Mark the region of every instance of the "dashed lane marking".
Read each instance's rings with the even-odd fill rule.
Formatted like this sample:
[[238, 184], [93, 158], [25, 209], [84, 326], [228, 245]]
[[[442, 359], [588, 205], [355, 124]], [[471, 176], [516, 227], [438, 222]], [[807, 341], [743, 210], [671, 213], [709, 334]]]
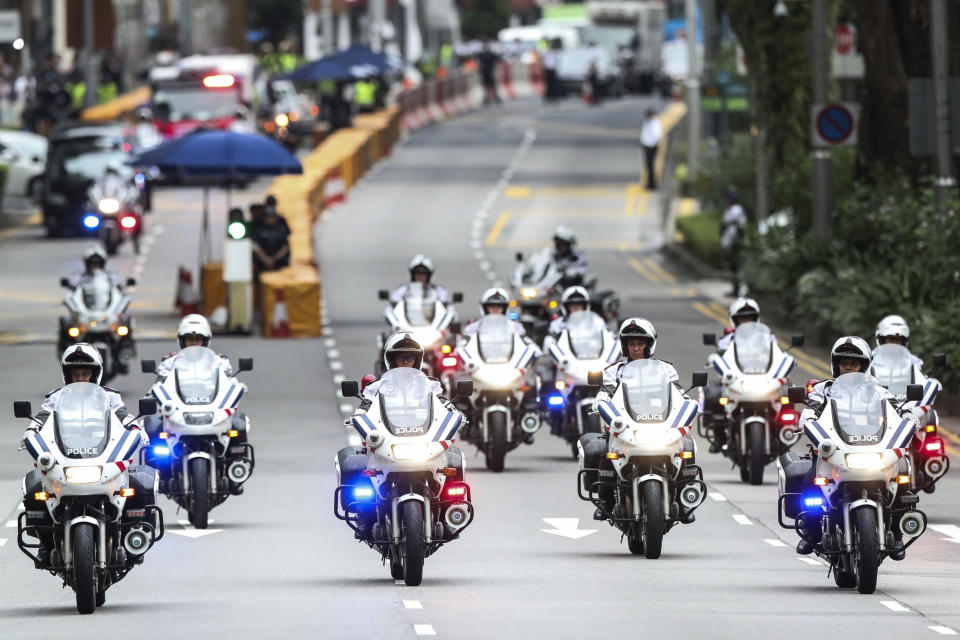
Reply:
[[774, 547], [788, 547], [788, 545], [782, 541], [778, 539], [764, 539], [764, 542]]
[[649, 268], [665, 281], [671, 284], [675, 284], [677, 280], [675, 276], [669, 272], [651, 258], [647, 258], [644, 262]]
[[631, 267], [647, 280], [653, 284], [659, 284], [662, 282], [659, 276], [650, 270], [642, 263], [634, 258], [630, 258], [628, 261]]
[[6, 522], [5, 528], [16, 528], [17, 526], [17, 521], [13, 520]]
[[727, 498], [722, 494], [712, 489], [708, 492], [708, 496], [715, 501], [720, 502], [726, 502]]
[[945, 635], [957, 635], [957, 632], [953, 629], [948, 627], [936, 625], [932, 625], [927, 627], [938, 634]]
[[405, 585], [405, 581], [403, 580], [395, 580], [395, 585], [400, 586], [401, 586]]
[[346, 380], [346, 379], [345, 375], [341, 374], [337, 374], [332, 377], [332, 379], [335, 385], [339, 386], [342, 381]]
[[753, 525], [752, 521], [745, 515], [741, 514], [732, 514], [732, 518], [740, 525]]
[[330, 348], [329, 350], [328, 348], [327, 354], [328, 358], [335, 359], [333, 358], [338, 358], [340, 354], [338, 350], [334, 348]]
[[340, 409], [341, 413], [346, 414], [352, 414], [354, 410], [354, 409], [353, 405], [344, 403], [346, 404], [340, 404]]
[[909, 612], [912, 610], [896, 601], [888, 600], [883, 601], [879, 603], [891, 611], [896, 612]]
[[428, 624], [417, 624], [413, 625], [415, 633], [422, 636], [428, 636], [437, 635], [437, 634], [433, 626]]
[[499, 236], [510, 217], [510, 213], [505, 211], [501, 213], [495, 222], [486, 238], [486, 246], [494, 246]]
[[403, 600], [403, 604], [406, 609], [423, 609], [422, 603], [418, 600]]
[[798, 560], [806, 564], [817, 566], [823, 566], [821, 562], [817, 560], [812, 558], [802, 557], [797, 557], [797, 561]]
[[0, 547], [4, 546], [6, 544], [7, 540], [6, 538], [0, 538]]
[[336, 340], [331, 338], [328, 338], [324, 340], [325, 347], [332, 348], [336, 346]]
[[342, 362], [338, 361], [331, 361], [329, 364], [330, 369], [334, 371], [338, 371], [343, 369], [343, 365]]
[[697, 311], [709, 318], [714, 320], [723, 326], [726, 326], [727, 318], [699, 301], [692, 302], [692, 307]]

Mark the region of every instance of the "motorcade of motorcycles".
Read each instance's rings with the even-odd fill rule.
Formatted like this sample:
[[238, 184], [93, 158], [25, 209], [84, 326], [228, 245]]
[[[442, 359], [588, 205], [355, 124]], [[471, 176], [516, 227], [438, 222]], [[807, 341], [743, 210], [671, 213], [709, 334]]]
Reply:
[[[626, 364], [621, 372], [620, 383], [613, 396], [597, 398], [597, 409], [609, 437], [589, 433], [578, 443], [579, 469], [577, 481], [579, 497], [595, 506], [605, 520], [625, 535], [631, 553], [654, 559], [661, 556], [663, 536], [676, 524], [694, 522], [693, 513], [703, 502], [707, 493], [702, 471], [696, 464], [696, 443], [688, 434], [699, 411], [697, 402], [689, 398], [672, 382], [667, 368], [660, 360], [640, 359]], [[706, 372], [698, 372], [693, 375], [693, 386], [706, 384]], [[602, 385], [602, 372], [591, 372], [590, 383], [597, 386]]]
[[[348, 421], [362, 438], [363, 446], [346, 448], [339, 453], [336, 460], [338, 483], [334, 496], [334, 514], [354, 531], [357, 538], [379, 553], [390, 566], [391, 576], [409, 586], [417, 586], [422, 582], [424, 560], [444, 545], [457, 539], [475, 518], [470, 488], [464, 481], [464, 465], [461, 453], [452, 443], [465, 422], [465, 415], [431, 391], [430, 379], [420, 370], [402, 367], [389, 370], [381, 378], [377, 393], [369, 407]], [[360, 397], [358, 382], [345, 380], [340, 387], [343, 397]], [[472, 393], [472, 382], [465, 380], [456, 384], [457, 394], [465, 398]]]
[[[64, 386], [53, 410], [36, 432], [26, 436], [23, 446], [33, 459], [38, 473], [29, 475], [25, 483], [25, 509], [18, 517], [18, 547], [41, 569], [58, 577], [75, 592], [78, 613], [89, 614], [104, 604], [106, 590], [124, 578], [134, 567], [143, 562], [145, 553], [164, 535], [162, 512], [155, 502], [153, 473], [132, 466], [142, 442], [140, 432], [126, 428], [111, 408], [110, 398], [98, 384], [80, 382]], [[14, 407], [15, 417], [33, 419], [30, 402], [18, 401]], [[41, 558], [37, 550], [41, 545], [31, 539], [45, 537], [53, 544], [48, 558]], [[156, 403], [151, 397], [140, 400], [139, 413], [143, 416], [156, 412]]]
[[[707, 429], [706, 421], [725, 420], [728, 439], [723, 454], [739, 467], [741, 480], [754, 485], [762, 484], [765, 466], [794, 445], [800, 439], [796, 429], [799, 414], [791, 404], [786, 394], [786, 380], [795, 363], [795, 359], [779, 347], [769, 327], [759, 322], [743, 323], [735, 330], [733, 343], [724, 354], [711, 354], [707, 360], [721, 378], [722, 394], [719, 398], [719, 412], [713, 413], [718, 407], [706, 408], [700, 422], [698, 433], [712, 441], [715, 436], [713, 429]], [[704, 334], [703, 339], [705, 345], [716, 345], [715, 334]], [[803, 346], [803, 335], [792, 336], [791, 346]], [[705, 404], [701, 396], [701, 407]]]
[[[255, 467], [254, 447], [246, 440], [250, 430], [249, 417], [239, 426], [234, 418], [239, 402], [248, 387], [237, 379], [236, 375], [253, 369], [253, 358], [240, 358], [235, 375], [226, 374], [216, 353], [206, 347], [194, 346], [183, 349], [174, 360], [173, 370], [165, 379], [156, 381], [150, 391], [160, 404], [161, 429], [152, 439], [143, 456], [145, 463], [157, 469], [160, 475], [160, 490], [188, 512], [188, 520], [197, 530], [208, 527], [210, 510], [222, 503], [249, 479]], [[141, 366], [143, 373], [156, 373], [156, 361], [143, 359]]]
[[532, 437], [541, 426], [539, 411], [535, 403], [525, 407], [525, 399], [539, 395], [539, 378], [532, 389], [525, 379], [525, 374], [540, 351], [535, 345], [526, 343], [515, 331], [511, 321], [504, 315], [488, 315], [481, 318], [476, 333], [458, 347], [457, 352], [463, 363], [465, 372], [472, 378], [474, 391], [469, 401], [470, 424], [462, 433], [463, 439], [473, 444], [484, 454], [487, 468], [496, 472], [503, 471], [506, 454], [524, 442], [532, 443]]
[[550, 342], [547, 351], [556, 363], [556, 375], [554, 381], [554, 389], [546, 393], [547, 418], [560, 426], [560, 435], [570, 443], [574, 457], [578, 456], [578, 439], [585, 433], [599, 433], [601, 429], [599, 415], [592, 408], [599, 387], [587, 384], [589, 372], [602, 370], [618, 360], [621, 356], [620, 342], [605, 326], [602, 319], [593, 312], [588, 310], [569, 314], [564, 330], [555, 342]]
[[[130, 297], [111, 281], [110, 276], [102, 269], [88, 276], [77, 286], [72, 288], [68, 279], [62, 277], [60, 285], [70, 290], [64, 295], [64, 303], [70, 315], [60, 317], [58, 327], [57, 354], [59, 358], [69, 345], [83, 342], [88, 343], [98, 350], [103, 361], [103, 384], [118, 375], [129, 373], [129, 364], [136, 358], [136, 344], [134, 338], [135, 322], [129, 313]], [[127, 286], [136, 286], [136, 279], [128, 278], [126, 282]]]
[[[903, 553], [925, 532], [927, 520], [924, 513], [917, 508], [919, 497], [910, 490], [912, 470], [906, 454], [918, 425], [906, 411], [903, 416], [874, 377], [862, 373], [849, 373], [837, 377], [816, 416], [805, 420], [801, 426], [810, 443], [808, 456], [789, 451], [778, 460], [779, 493], [778, 518], [780, 525], [816, 543], [814, 552], [828, 562], [836, 585], [842, 588], [856, 588], [862, 594], [873, 593], [876, 588], [880, 563], [898, 549], [898, 541], [906, 540], [902, 547]], [[907, 385], [906, 400], [915, 403], [923, 398], [923, 388], [919, 385]], [[788, 393], [792, 401], [799, 403], [806, 399], [805, 387], [791, 387]]]
[[141, 191], [137, 185], [134, 174], [124, 175], [114, 171], [109, 171], [92, 182], [87, 192], [87, 212], [83, 218], [83, 225], [89, 229], [97, 229], [99, 238], [109, 256], [115, 255], [123, 242], [130, 241], [137, 255], [140, 251], [140, 239], [143, 228], [143, 202]]

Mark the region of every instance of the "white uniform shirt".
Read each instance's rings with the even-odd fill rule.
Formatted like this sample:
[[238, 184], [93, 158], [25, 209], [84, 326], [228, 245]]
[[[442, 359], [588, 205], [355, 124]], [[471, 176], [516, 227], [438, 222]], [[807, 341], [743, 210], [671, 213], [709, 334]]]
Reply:
[[662, 139], [663, 133], [662, 126], [658, 117], [654, 116], [645, 120], [643, 124], [639, 140], [642, 147], [657, 147]]
[[[172, 373], [174, 369], [174, 361], [180, 352], [174, 352], [163, 359], [159, 364], [157, 368], [157, 376], [163, 380]], [[229, 358], [221, 354], [217, 354], [221, 362], [221, 367], [229, 377], [233, 372]]]
[[733, 247], [739, 240], [740, 236], [746, 225], [747, 221], [746, 215], [742, 206], [738, 203], [734, 203], [724, 211], [721, 224], [721, 244], [722, 248], [727, 250]]
[[[403, 299], [409, 288], [409, 284], [404, 284], [397, 287], [390, 296], [390, 302], [395, 305]], [[437, 300], [444, 304], [447, 304], [448, 296], [446, 289], [439, 285], [429, 283], [425, 286], [432, 288], [435, 294]]]
[[[461, 333], [465, 336], [471, 336], [475, 335], [480, 325], [481, 319], [478, 319], [471, 322], [464, 327]], [[510, 320], [511, 325], [514, 329], [514, 333], [522, 337], [526, 337], [526, 333], [522, 323], [515, 320]]]

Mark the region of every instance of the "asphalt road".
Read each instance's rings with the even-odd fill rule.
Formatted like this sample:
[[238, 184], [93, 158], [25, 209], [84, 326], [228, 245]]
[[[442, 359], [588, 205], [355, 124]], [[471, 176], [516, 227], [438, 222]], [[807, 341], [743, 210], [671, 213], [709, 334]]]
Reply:
[[[437, 281], [466, 295], [461, 317], [476, 315], [476, 298], [490, 283], [505, 282], [516, 252], [540, 247], [560, 221], [577, 231], [602, 287], [621, 291], [624, 314], [648, 316], [660, 330], [657, 355], [675, 363], [684, 381], [704, 363], [701, 332], [719, 329], [718, 284], [694, 281], [659, 256], [663, 224], [660, 196], [637, 188], [641, 160], [635, 139], [646, 103], [630, 99], [593, 109], [571, 102], [549, 110], [531, 102], [491, 109], [416, 133], [317, 228], [329, 333], [319, 340], [216, 339], [215, 348], [234, 358], [250, 355], [257, 359], [242, 406], [251, 417], [258, 465], [245, 493], [217, 508], [205, 536], [177, 522], [186, 516], [164, 501], [169, 536], [148, 553], [145, 563], [107, 593], [107, 604], [93, 616], [77, 617], [72, 593], [34, 569], [15, 546], [15, 529], [0, 527], [0, 631], [4, 637], [98, 637], [109, 631], [249, 637], [288, 633], [327, 637], [582, 637], [599, 634], [644, 635], [652, 630], [680, 638], [928, 637], [960, 629], [960, 521], [955, 508], [960, 482], [952, 474], [920, 502], [933, 524], [946, 528], [926, 533], [901, 563], [884, 562], [876, 594], [864, 596], [835, 588], [824, 564], [794, 554], [795, 535], [776, 526], [776, 475], [771, 465], [760, 488], [741, 484], [736, 471], [701, 447], [699, 459], [712, 494], [692, 523], [669, 532], [659, 561], [632, 557], [613, 529], [591, 520], [593, 508], [575, 497], [576, 466], [564, 441], [541, 432], [534, 444], [509, 453], [504, 474], [489, 473], [469, 445], [464, 446], [478, 519], [463, 537], [427, 560], [422, 587], [397, 586], [371, 550], [355, 542], [349, 529], [332, 516], [333, 456], [348, 439], [341, 422], [353, 403], [336, 397], [333, 380], [371, 372], [383, 307], [375, 293], [404, 281], [410, 255], [427, 252], [437, 265]], [[11, 272], [30, 279], [29, 291], [56, 297], [55, 281], [68, 265], [67, 242], [9, 237], [0, 241], [0, 271], [7, 292]], [[0, 349], [4, 370], [0, 408], [19, 398], [35, 400], [58, 382], [48, 344], [23, 344]], [[28, 456], [15, 450], [23, 426], [9, 417], [0, 451], [0, 515], [13, 520]], [[142, 271], [145, 286], [160, 286], [195, 249], [174, 235], [169, 252], [153, 250]], [[0, 297], [0, 325], [17, 335], [30, 330], [4, 314], [21, 313], [22, 301]], [[148, 388], [149, 377], [136, 374], [115, 382], [130, 406]], [[821, 354], [810, 352], [796, 378], [804, 380], [822, 369]], [[160, 356], [173, 344], [157, 341], [141, 344], [141, 356]], [[570, 537], [556, 534], [556, 519], [577, 519]], [[177, 189], [167, 195], [172, 202], [193, 202], [196, 193]], [[172, 321], [164, 309], [149, 320], [160, 331]]]

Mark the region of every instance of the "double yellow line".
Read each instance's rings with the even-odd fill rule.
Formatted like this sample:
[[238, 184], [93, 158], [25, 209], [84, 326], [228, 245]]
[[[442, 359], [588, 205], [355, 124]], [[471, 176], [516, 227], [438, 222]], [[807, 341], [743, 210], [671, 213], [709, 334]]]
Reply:
[[674, 284], [678, 281], [675, 276], [664, 269], [664, 268], [651, 258], [647, 258], [642, 261], [630, 257], [629, 262], [630, 266], [648, 281], [654, 284]]

